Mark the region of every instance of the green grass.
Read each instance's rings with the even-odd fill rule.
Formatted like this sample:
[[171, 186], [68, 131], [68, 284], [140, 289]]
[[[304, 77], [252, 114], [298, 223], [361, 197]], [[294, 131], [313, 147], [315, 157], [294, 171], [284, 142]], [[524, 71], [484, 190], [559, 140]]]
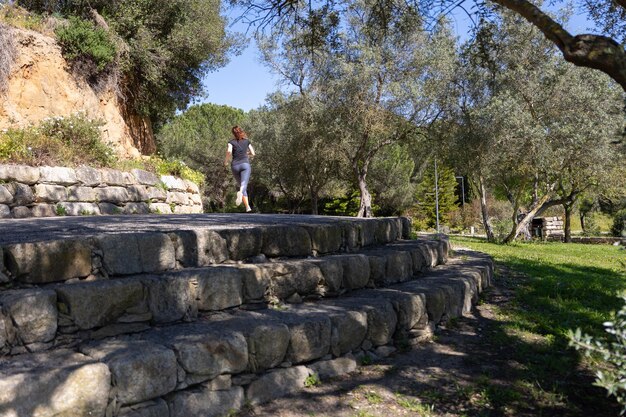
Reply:
[[[569, 347], [567, 333], [569, 329], [581, 328], [584, 333], [604, 337], [603, 322], [609, 320], [622, 304], [619, 294], [626, 290], [626, 252], [614, 246], [553, 243], [516, 243], [508, 245], [491, 244], [479, 239], [456, 237], [451, 239], [454, 244], [491, 254], [501, 271], [496, 277], [499, 287], [513, 292], [512, 302], [497, 308], [497, 319], [487, 337], [489, 343], [506, 348], [512, 360], [523, 365], [517, 372], [519, 378], [515, 388], [526, 397], [532, 397], [536, 404], [544, 404], [547, 408], [559, 403], [571, 408], [589, 401], [605, 401], [601, 391], [591, 387], [593, 368], [604, 366], [600, 357], [589, 361]], [[519, 400], [514, 392], [483, 384], [481, 397], [492, 402], [503, 404]]]

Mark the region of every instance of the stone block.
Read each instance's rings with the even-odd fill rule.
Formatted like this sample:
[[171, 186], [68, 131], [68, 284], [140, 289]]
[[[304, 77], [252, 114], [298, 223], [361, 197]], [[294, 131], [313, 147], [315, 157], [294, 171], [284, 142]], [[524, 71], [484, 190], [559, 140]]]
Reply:
[[191, 181], [187, 180], [183, 180], [185, 184], [186, 188], [186, 191], [192, 193], [197, 194], [201, 193], [200, 192], [199, 186], [195, 183]]
[[343, 243], [343, 247], [345, 251], [353, 251], [357, 249], [361, 246], [360, 239], [360, 227], [356, 221], [344, 221], [341, 226], [342, 228]]
[[163, 202], [167, 200], [167, 195], [166, 191], [160, 188], [154, 187], [148, 187], [146, 191], [151, 202], [152, 201], [159, 201]]
[[117, 275], [134, 274], [142, 272], [142, 265], [140, 253], [136, 235], [132, 234], [121, 234], [117, 235], [105, 235], [99, 236], [95, 239], [96, 245], [102, 251], [102, 263], [107, 272], [111, 275]]
[[11, 217], [11, 210], [9, 206], [8, 205], [0, 204], [0, 218], [7, 218]]
[[0, 204], [8, 204], [6, 205], [13, 203], [13, 197], [12, 193], [8, 190], [6, 186], [2, 184], [0, 184]]
[[299, 391], [304, 388], [306, 379], [311, 375], [312, 371], [303, 365], [285, 369], [280, 369], [267, 373], [251, 383], [246, 390], [246, 399], [250, 404], [255, 405], [262, 404], [270, 401]]
[[386, 257], [382, 254], [378, 252], [368, 252], [367, 255], [369, 259], [370, 267], [370, 277], [371, 281], [380, 286], [384, 285], [387, 277], [386, 272], [386, 265], [387, 261]]
[[48, 342], [54, 338], [57, 330], [57, 322], [56, 293], [50, 290], [34, 289], [25, 289], [23, 290], [12, 290], [0, 292], [0, 304], [3, 310], [11, 319], [12, 323], [15, 328], [20, 341], [26, 344]]
[[80, 216], [99, 215], [101, 214], [100, 210], [99, 205], [95, 203], [77, 202], [62, 202], [57, 204], [57, 208], [59, 206], [64, 209], [65, 215], [72, 216]]
[[54, 203], [67, 200], [67, 189], [61, 185], [43, 184], [35, 184], [35, 202], [40, 203]]
[[248, 365], [248, 349], [246, 340], [241, 332], [235, 331], [206, 322], [179, 325], [152, 331], [145, 336], [146, 340], [167, 346], [174, 351], [178, 363], [184, 372], [186, 377], [196, 383], [210, 380], [222, 374], [234, 374], [244, 371]]
[[312, 226], [304, 226], [310, 235], [312, 250], [320, 254], [326, 254], [339, 251], [341, 248], [343, 241], [342, 227], [335, 225], [314, 225]]
[[188, 189], [185, 183], [182, 179], [169, 175], [164, 175], [159, 179], [165, 186], [168, 190], [184, 192]]
[[90, 329], [114, 323], [129, 309], [141, 305], [144, 299], [144, 288], [140, 281], [132, 279], [107, 280], [60, 285], [54, 288], [59, 302], [64, 304], [67, 309], [67, 314], [80, 329]]
[[39, 168], [22, 165], [0, 165], [0, 181], [7, 182], [11, 181], [15, 181], [21, 183], [32, 185], [38, 182], [40, 177], [40, 173]]
[[343, 282], [343, 263], [340, 258], [327, 257], [319, 259], [311, 260], [311, 262], [318, 266], [324, 278], [324, 284], [327, 288], [328, 291], [335, 293], [341, 290]]
[[97, 360], [105, 363], [110, 369], [116, 389], [116, 398], [118, 403], [122, 405], [134, 404], [155, 398], [175, 390], [177, 379], [177, 366], [176, 357], [173, 351], [161, 345], [140, 341], [111, 340], [109, 341], [81, 346], [81, 352]]
[[63, 240], [61, 241], [47, 241], [9, 245], [4, 248], [7, 267], [19, 282], [38, 284], [65, 280], [73, 278], [85, 277], [91, 274], [91, 249], [85, 240]]
[[202, 205], [195, 205], [190, 208], [190, 214], [200, 214], [204, 213], [204, 210]]
[[161, 203], [150, 203], [148, 206], [151, 213], [162, 214], [172, 214], [172, 212], [171, 208], [169, 204]]
[[0, 410], [7, 411], [7, 416], [104, 416], [109, 397], [111, 377], [108, 367], [102, 363], [95, 363], [89, 358], [81, 354], [67, 351], [56, 351], [48, 353], [43, 353], [14, 356], [0, 361]]
[[189, 197], [189, 201], [195, 205], [201, 205], [202, 203], [202, 197], [198, 194], [190, 194]]
[[401, 225], [401, 230], [402, 238], [405, 239], [409, 239], [411, 235], [412, 227], [410, 219], [406, 217], [400, 217]]
[[136, 183], [143, 185], [154, 186], [158, 184], [160, 180], [158, 176], [154, 173], [139, 169], [133, 169], [129, 172], [135, 177]]
[[13, 182], [4, 185], [9, 192], [13, 195], [13, 205], [18, 206], [27, 206], [31, 204], [35, 201], [35, 196], [30, 186], [22, 183]]
[[142, 185], [131, 185], [126, 187], [129, 195], [129, 201], [136, 202], [145, 202], [150, 199], [148, 191], [146, 186]]
[[234, 411], [242, 409], [244, 405], [244, 392], [242, 387], [234, 387], [229, 390], [219, 391], [212, 391], [207, 389], [192, 391], [180, 391], [174, 394], [169, 401], [170, 417], [189, 417], [193, 416], [212, 417], [224, 417], [230, 415]]
[[263, 245], [262, 251], [265, 255], [270, 257], [283, 256], [309, 256], [312, 252], [311, 239], [306, 229], [301, 227], [293, 226], [272, 226], [265, 228], [264, 232]]
[[330, 352], [331, 336], [331, 330], [332, 326], [329, 317], [323, 314], [311, 314], [305, 310], [299, 313], [297, 308], [282, 312], [269, 311], [269, 314], [280, 322], [285, 324], [289, 327], [290, 335], [290, 343], [287, 351], [286, 360], [295, 364], [302, 363], [321, 358]]
[[82, 165], [75, 169], [76, 177], [79, 183], [85, 186], [94, 187], [100, 185], [102, 182], [102, 176], [100, 170], [88, 166]]
[[122, 213], [122, 209], [121, 207], [111, 203], [99, 203], [98, 206], [101, 214], [104, 215], [118, 215]]
[[33, 217], [33, 214], [31, 210], [27, 207], [22, 206], [18, 206], [11, 209], [11, 216], [16, 219], [27, 218]]
[[268, 295], [277, 297], [279, 299], [284, 300], [295, 294], [304, 295], [314, 294], [318, 286], [324, 282], [324, 277], [318, 266], [306, 261], [285, 261], [287, 262], [261, 264], [260, 267], [268, 269], [271, 276]]
[[196, 212], [192, 206], [186, 205], [176, 205], [174, 208], [174, 214], [192, 214]]
[[167, 323], [185, 319], [189, 320], [197, 317], [197, 281], [193, 279], [187, 279], [180, 277], [147, 276], [140, 278], [148, 290], [148, 304], [153, 317], [153, 321], [157, 323]]
[[377, 219], [377, 225], [375, 233], [375, 239], [379, 244], [383, 244], [391, 242], [397, 240], [400, 236], [400, 232], [397, 225], [393, 219], [383, 218], [385, 219]]
[[96, 202], [96, 193], [92, 187], [82, 186], [72, 186], [67, 188], [67, 201], [72, 202]]
[[219, 234], [225, 239], [229, 254], [229, 259], [236, 260], [242, 260], [257, 255], [261, 252], [263, 241], [263, 234], [261, 229], [257, 228], [248, 228], [246, 229], [230, 229], [220, 230]]
[[142, 267], [142, 271], [147, 273], [164, 271], [174, 269], [176, 265], [175, 253], [174, 246], [169, 236], [163, 233], [143, 233], [136, 236]]
[[360, 231], [359, 236], [360, 244], [364, 247], [374, 245], [377, 241], [377, 232], [379, 223], [379, 219], [359, 219], [359, 229]]
[[366, 297], [369, 290], [356, 292], [353, 297], [325, 301], [323, 304], [342, 307], [348, 310], [356, 310], [367, 314], [367, 332], [365, 338], [375, 346], [386, 345], [391, 341], [397, 326], [397, 317], [392, 304], [388, 299]]
[[150, 214], [150, 207], [147, 203], [143, 202], [135, 203], [137, 202], [130, 202], [125, 204], [122, 210], [123, 214]]
[[413, 260], [409, 252], [401, 251], [386, 251], [385, 255], [386, 259], [386, 283], [392, 283], [407, 281], [413, 274]]
[[183, 205], [188, 205], [191, 203], [190, 201], [187, 193], [178, 191], [168, 191], [167, 194], [166, 199], [166, 203], [170, 204]]
[[176, 278], [182, 278], [188, 280], [193, 280], [198, 283], [197, 290], [198, 310], [220, 310], [236, 306], [241, 305], [243, 300], [242, 295], [242, 275], [237, 268], [223, 267], [209, 267], [211, 268], [193, 269], [189, 269], [171, 274], [167, 275]]
[[356, 289], [365, 287], [370, 279], [370, 265], [368, 257], [362, 254], [353, 254], [349, 255], [341, 255], [333, 256], [334, 259], [341, 259], [343, 270], [343, 287], [347, 289]]
[[317, 362], [309, 365], [309, 368], [318, 375], [321, 380], [324, 380], [348, 374], [357, 370], [357, 364], [355, 359], [351, 357], [342, 357], [335, 359]]
[[65, 167], [53, 167], [43, 166], [39, 168], [40, 174], [39, 182], [43, 183], [47, 183], [63, 185], [72, 185], [78, 183], [78, 180], [75, 173], [74, 169]]
[[158, 399], [156, 400], [142, 403], [127, 407], [123, 407], [120, 409], [119, 416], [122, 417], [170, 417], [169, 410], [167, 404], [164, 400]]
[[243, 292], [244, 301], [247, 302], [264, 299], [263, 298], [269, 286], [271, 277], [270, 269], [264, 267], [261, 265], [244, 264], [237, 267], [242, 274]]
[[174, 243], [176, 254], [176, 260], [181, 263], [184, 267], [203, 266], [207, 266], [212, 264], [221, 263], [228, 259], [229, 255], [225, 239], [215, 231], [198, 229], [193, 231], [179, 231], [170, 233], [170, 237]]
[[34, 217], [52, 217], [57, 216], [57, 209], [56, 205], [52, 204], [37, 204], [31, 208], [31, 212]]
[[94, 190], [97, 202], [122, 203], [128, 202], [130, 198], [127, 189], [123, 187], [115, 186], [108, 186], [110, 187], [95, 188]]
[[435, 323], [439, 323], [442, 317], [446, 312], [446, 295], [443, 289], [437, 286], [427, 285], [429, 284], [421, 279], [420, 280], [412, 281], [402, 284], [401, 288], [403, 292], [409, 291], [415, 294], [423, 294], [427, 313], [430, 321]]
[[117, 170], [106, 168], [100, 170], [101, 175], [102, 183], [106, 184], [110, 186], [124, 186], [136, 183], [135, 182], [135, 178], [129, 173], [124, 172]]

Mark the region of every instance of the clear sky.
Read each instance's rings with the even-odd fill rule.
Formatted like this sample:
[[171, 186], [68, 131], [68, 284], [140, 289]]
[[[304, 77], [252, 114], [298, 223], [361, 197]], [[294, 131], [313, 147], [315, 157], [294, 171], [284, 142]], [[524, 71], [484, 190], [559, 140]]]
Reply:
[[[248, 111], [264, 104], [267, 95], [279, 89], [279, 77], [270, 73], [269, 69], [260, 62], [259, 52], [254, 40], [250, 39], [249, 43], [239, 56], [233, 56], [228, 65], [206, 76], [202, 81], [208, 96], [200, 101], [226, 105]], [[453, 22], [457, 35], [463, 40], [466, 36], [471, 23], [469, 17], [457, 11], [453, 16]], [[585, 32], [591, 25], [583, 16], [573, 16], [567, 28], [576, 33]], [[232, 32], [245, 32], [248, 26], [239, 22], [228, 28]], [[236, 11], [230, 11], [227, 15], [231, 21], [240, 14]]]

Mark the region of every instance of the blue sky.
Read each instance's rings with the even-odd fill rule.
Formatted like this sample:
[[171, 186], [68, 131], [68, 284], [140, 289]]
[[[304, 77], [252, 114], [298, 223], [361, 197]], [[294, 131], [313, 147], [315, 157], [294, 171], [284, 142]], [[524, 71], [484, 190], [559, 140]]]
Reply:
[[[202, 102], [207, 102], [226, 105], [248, 111], [259, 107], [264, 103], [267, 95], [279, 89], [279, 77], [270, 73], [269, 69], [260, 62], [259, 52], [254, 40], [250, 39], [249, 43], [239, 56], [233, 56], [227, 66], [209, 74], [202, 80], [207, 96]], [[456, 13], [452, 16], [457, 35], [463, 40], [471, 23], [467, 15]], [[583, 32], [592, 25], [582, 16], [573, 16], [568, 28], [576, 33]], [[232, 32], [245, 32], [248, 26], [239, 22], [228, 28]], [[231, 22], [237, 15], [237, 11], [231, 11], [226, 14]]]

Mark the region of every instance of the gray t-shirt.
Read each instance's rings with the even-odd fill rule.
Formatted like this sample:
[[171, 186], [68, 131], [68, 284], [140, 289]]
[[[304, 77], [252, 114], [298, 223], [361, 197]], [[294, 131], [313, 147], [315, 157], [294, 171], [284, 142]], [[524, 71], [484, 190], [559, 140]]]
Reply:
[[238, 140], [234, 139], [229, 141], [232, 146], [232, 165], [243, 163], [249, 163], [248, 154], [248, 148], [251, 142], [247, 139]]

